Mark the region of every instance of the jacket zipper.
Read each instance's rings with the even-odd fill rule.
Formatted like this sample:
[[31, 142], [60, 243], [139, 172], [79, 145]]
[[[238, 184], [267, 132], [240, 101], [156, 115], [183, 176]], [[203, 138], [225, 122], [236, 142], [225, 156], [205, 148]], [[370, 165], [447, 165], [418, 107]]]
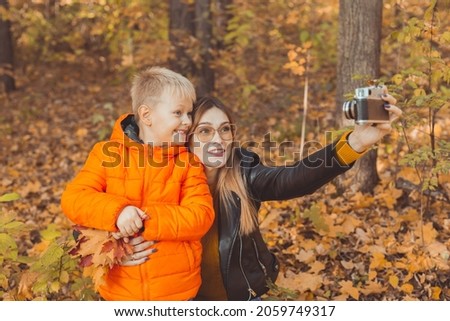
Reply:
[[[148, 280], [148, 269], [147, 264], [142, 264], [140, 265], [141, 269], [141, 280], [145, 280], [142, 283], [143, 297], [145, 301], [151, 300], [151, 296], [149, 292], [150, 290], [147, 280]], [[149, 153], [148, 149], [149, 145], [147, 144], [145, 145], [144, 146], [144, 150], [145, 154], [144, 155], [145, 161], [148, 162], [148, 158], [146, 158], [145, 157], [146, 156], [148, 157]], [[140, 205], [141, 210], [145, 199], [143, 186], [141, 186], [141, 207]], [[146, 177], [147, 172], [147, 168], [145, 165], [143, 171], [144, 182]], [[145, 209], [144, 208], [145, 212], [147, 211], [146, 207]]]
[[250, 284], [246, 275], [243, 269], [242, 264], [242, 259], [241, 261], [242, 255], [242, 238], [240, 234], [239, 236], [240, 241], [239, 256], [239, 263], [242, 274], [246, 282], [248, 288], [249, 294], [248, 301], [251, 300], [252, 296], [255, 297], [257, 296], [256, 292], [251, 288]]
[[256, 256], [258, 262], [266, 278], [267, 278], [268, 274], [267, 275], [267, 270], [263, 263], [262, 263], [260, 259], [259, 254], [256, 243], [254, 239], [255, 238], [251, 238], [253, 243]]

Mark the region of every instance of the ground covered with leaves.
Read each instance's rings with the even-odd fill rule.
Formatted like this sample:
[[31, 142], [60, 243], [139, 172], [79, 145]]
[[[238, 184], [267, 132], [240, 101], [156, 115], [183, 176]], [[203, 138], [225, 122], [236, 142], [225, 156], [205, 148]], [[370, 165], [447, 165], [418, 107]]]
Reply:
[[[363, 194], [357, 191], [339, 193], [332, 182], [310, 196], [288, 201], [265, 203], [261, 211], [261, 227], [269, 247], [277, 254], [282, 266], [277, 284], [264, 299], [291, 300], [450, 300], [450, 207], [447, 199], [434, 195], [428, 197], [415, 188], [403, 188], [396, 183], [399, 177], [414, 181], [414, 170], [406, 167], [400, 168], [389, 144], [384, 143], [379, 145], [379, 169], [381, 181], [373, 194]], [[0, 146], [0, 196], [9, 193], [17, 193], [21, 197], [13, 201], [0, 203], [0, 254], [0, 288], [1, 298], [6, 300], [45, 299], [55, 300], [76, 299], [98, 299], [94, 293], [86, 294], [94, 286], [85, 280], [71, 260], [65, 261], [63, 253], [74, 245], [71, 235], [72, 225], [61, 212], [60, 197], [66, 184], [82, 166], [90, 149], [97, 140], [107, 138], [114, 120], [122, 113], [129, 111], [128, 75], [102, 72], [85, 63], [78, 66], [42, 66], [22, 77], [18, 72], [18, 90], [8, 97], [1, 96], [0, 134], [3, 140]], [[39, 271], [57, 263], [59, 267], [50, 281], [43, 282], [40, 288], [35, 288]], [[440, 126], [445, 136], [450, 124], [447, 118]], [[52, 240], [63, 242], [64, 246], [52, 248]], [[13, 235], [16, 248], [11, 240], [7, 235]], [[444, 178], [443, 183], [448, 185], [449, 179]], [[245, 134], [245, 129], [239, 129], [241, 134]]]

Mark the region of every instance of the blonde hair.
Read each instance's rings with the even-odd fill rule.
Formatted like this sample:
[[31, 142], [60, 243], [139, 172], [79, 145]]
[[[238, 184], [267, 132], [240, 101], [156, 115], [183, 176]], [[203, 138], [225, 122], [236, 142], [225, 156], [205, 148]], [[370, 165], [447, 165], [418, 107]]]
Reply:
[[134, 76], [130, 92], [132, 101], [132, 110], [137, 118], [137, 111], [140, 106], [146, 104], [149, 100], [157, 102], [161, 96], [166, 91], [182, 99], [187, 98], [194, 102], [196, 99], [195, 89], [192, 83], [185, 77], [180, 74], [166, 68], [156, 66], [145, 69]]
[[[251, 197], [248, 192], [248, 187], [241, 170], [241, 159], [235, 151], [235, 148], [232, 148], [232, 152], [227, 162], [226, 166], [218, 169], [218, 177], [212, 190], [214, 198], [221, 202], [215, 202], [215, 207], [217, 207], [219, 203], [224, 204], [226, 211], [225, 215], [231, 215], [231, 206], [237, 206], [233, 193], [235, 193], [241, 200], [240, 235], [248, 235], [257, 228], [258, 221], [257, 218], [257, 211]], [[193, 115], [193, 124], [191, 128], [191, 133], [195, 130], [205, 112], [212, 108], [217, 108], [225, 113], [231, 123], [234, 123], [231, 111], [218, 99], [214, 97], [210, 97], [206, 96], [201, 98], [194, 104]], [[219, 213], [220, 208], [215, 208], [216, 215]]]

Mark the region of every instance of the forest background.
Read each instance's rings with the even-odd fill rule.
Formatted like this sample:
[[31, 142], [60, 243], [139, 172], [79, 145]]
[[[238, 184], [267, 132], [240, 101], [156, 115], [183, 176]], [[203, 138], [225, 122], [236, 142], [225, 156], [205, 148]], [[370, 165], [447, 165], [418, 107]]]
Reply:
[[[337, 93], [339, 84], [351, 81], [360, 87], [379, 82], [387, 85], [404, 112], [403, 118], [375, 150], [374, 184], [369, 184], [354, 175], [332, 182], [312, 195], [290, 201], [265, 203], [259, 214], [265, 239], [280, 260], [282, 266], [277, 285], [273, 285], [265, 300], [448, 300], [450, 296], [450, 174], [449, 110], [450, 92], [450, 2], [446, 0], [357, 0], [359, 11], [345, 12], [352, 2], [348, 0], [271, 0], [265, 1], [219, 0], [196, 1], [118, 0], [1, 0], [0, 5], [0, 72], [4, 86], [0, 89], [0, 299], [5, 300], [98, 300], [94, 285], [100, 276], [91, 270], [83, 271], [78, 264], [78, 258], [69, 254], [74, 245], [72, 225], [61, 212], [60, 198], [65, 186], [80, 169], [94, 143], [109, 136], [114, 121], [121, 113], [130, 111], [129, 84], [134, 72], [150, 65], [166, 66], [187, 75], [195, 84], [200, 94], [212, 93], [233, 107], [239, 120], [238, 138], [261, 155], [268, 165], [291, 164], [302, 155], [329, 142], [343, 124], [340, 111], [344, 96]], [[375, 55], [380, 67], [376, 74], [339, 74], [337, 67], [342, 56], [352, 57], [354, 46], [343, 47], [339, 30], [341, 23], [370, 17], [370, 3], [380, 3], [383, 9], [380, 24], [380, 52]], [[104, 262], [113, 253], [105, 249], [92, 254]], [[262, 143], [269, 133], [277, 148], [266, 149]], [[364, 37], [357, 37], [356, 47], [366, 46]]]

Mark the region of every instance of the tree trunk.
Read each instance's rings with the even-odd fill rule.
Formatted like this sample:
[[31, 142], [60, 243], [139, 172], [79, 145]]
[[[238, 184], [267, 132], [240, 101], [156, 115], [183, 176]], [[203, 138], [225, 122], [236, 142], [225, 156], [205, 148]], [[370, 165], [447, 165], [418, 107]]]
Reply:
[[[6, 19], [2, 19], [0, 15], [0, 79], [4, 86], [7, 93], [11, 92], [16, 89], [15, 82], [13, 75], [13, 49], [11, 33], [10, 28], [10, 21]], [[7, 0], [0, 0], [0, 7], [3, 7], [7, 12], [9, 8], [9, 4]]]
[[212, 58], [212, 40], [213, 36], [212, 33], [211, 12], [210, 7], [211, 5], [210, 0], [197, 0], [195, 6], [195, 35], [200, 44], [200, 54], [201, 60], [200, 65], [197, 71], [198, 81], [197, 88], [197, 92], [199, 95], [212, 94], [214, 87], [214, 73], [210, 66]]
[[190, 42], [190, 38], [194, 35], [195, 30], [195, 26], [194, 22], [195, 14], [194, 6], [182, 0], [170, 0], [169, 7], [169, 38], [174, 50], [175, 56], [170, 60], [170, 65], [173, 70], [190, 78], [193, 74], [195, 69], [195, 65], [190, 56], [187, 50]]
[[[339, 127], [352, 124], [352, 122], [343, 119], [342, 106], [344, 100], [344, 94], [349, 93], [354, 93], [354, 88], [368, 86], [368, 82], [363, 79], [378, 79], [380, 71], [380, 53], [382, 12], [383, 0], [340, 0], [339, 5], [339, 24], [338, 47], [337, 94], [337, 106], [336, 117]], [[377, 153], [376, 150], [371, 150], [355, 164], [354, 168], [342, 177], [338, 178], [338, 186], [342, 189], [350, 188], [364, 192], [372, 192], [379, 179], [376, 168]], [[355, 177], [351, 181], [351, 187], [344, 183], [350, 174]], [[359, 75], [359, 79], [352, 78]]]

